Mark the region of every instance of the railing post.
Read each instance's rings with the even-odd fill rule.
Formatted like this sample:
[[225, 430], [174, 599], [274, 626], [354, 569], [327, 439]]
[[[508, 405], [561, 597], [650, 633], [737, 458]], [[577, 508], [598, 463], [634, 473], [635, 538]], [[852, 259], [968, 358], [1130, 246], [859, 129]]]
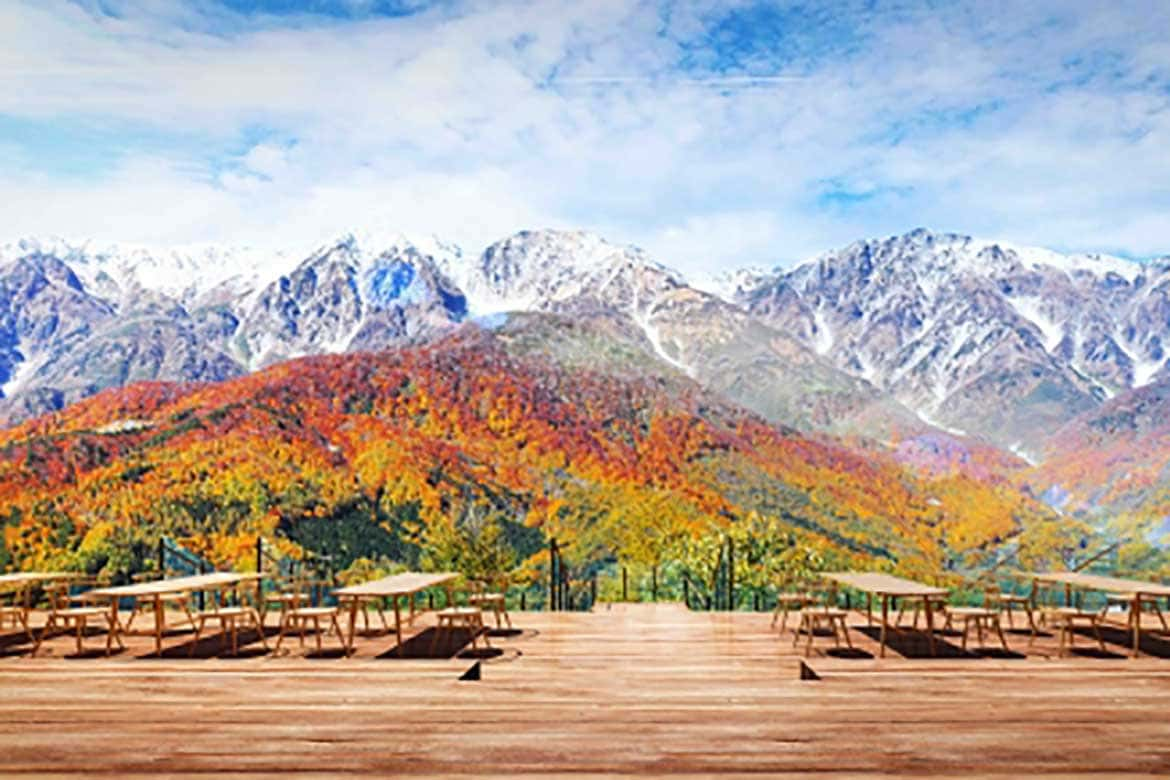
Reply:
[[526, 590], [522, 590], [520, 596], [520, 610], [524, 612], [527, 608], [526, 603]]
[[652, 568], [652, 601], [655, 602], [657, 601], [657, 567], [655, 564]]
[[592, 577], [590, 594], [591, 598], [590, 605], [591, 609], [596, 604], [597, 600], [597, 575], [595, 571]]
[[622, 568], [622, 602], [628, 602], [628, 574], [627, 569], [624, 565]]
[[[198, 594], [198, 598], [199, 610], [201, 611], [205, 610], [205, 592], [201, 589]], [[200, 555], [199, 561], [196, 567], [197, 574], [205, 574], [203, 560]]]
[[549, 611], [557, 611], [559, 586], [558, 577], [558, 557], [557, 542], [555, 537], [550, 539], [549, 601]]
[[157, 547], [157, 565], [158, 575], [160, 579], [165, 577], [165, 537], [160, 536]]
[[683, 581], [683, 587], [684, 603], [688, 610], [690, 609], [689, 579], [684, 576]]
[[735, 592], [734, 569], [734, 541], [729, 535], [727, 540], [728, 546], [728, 610], [732, 612], [735, 608]]

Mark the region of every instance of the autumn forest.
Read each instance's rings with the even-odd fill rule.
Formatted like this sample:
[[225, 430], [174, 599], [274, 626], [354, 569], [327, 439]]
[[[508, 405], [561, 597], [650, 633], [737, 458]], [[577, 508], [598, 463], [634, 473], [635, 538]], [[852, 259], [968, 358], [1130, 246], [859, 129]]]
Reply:
[[567, 580], [611, 591], [623, 566], [643, 593], [650, 576], [657, 592], [677, 597], [684, 581], [708, 602], [719, 586], [726, 542], [732, 540], [737, 603], [748, 604], [784, 578], [831, 567], [881, 569], [957, 585], [979, 572], [1065, 564], [1084, 552], [1091, 529], [1048, 508], [1017, 487], [996, 461], [972, 457], [928, 468], [876, 444], [803, 434], [768, 423], [684, 381], [565, 367], [547, 356], [512, 352], [494, 333], [469, 327], [438, 343], [387, 352], [303, 358], [220, 384], [145, 383], [112, 390], [0, 433], [0, 489], [5, 510], [0, 564], [30, 568], [71, 569], [123, 579], [154, 564], [152, 551], [161, 535], [176, 539], [217, 567], [254, 570], [258, 536], [292, 559], [326, 554], [341, 579], [407, 567], [452, 567], [467, 573], [508, 572], [516, 588], [539, 605], [549, 564], [548, 541], [557, 538]]

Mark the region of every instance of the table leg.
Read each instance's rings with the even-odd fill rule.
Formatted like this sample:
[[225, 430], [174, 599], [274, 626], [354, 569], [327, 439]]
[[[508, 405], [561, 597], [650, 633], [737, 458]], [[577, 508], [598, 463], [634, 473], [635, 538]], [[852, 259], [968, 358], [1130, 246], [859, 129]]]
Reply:
[[165, 618], [161, 594], [155, 594], [154, 599], [155, 627], [155, 654], [161, 656], [162, 638], [165, 625]]
[[396, 653], [401, 657], [403, 653], [403, 643], [400, 598], [396, 595], [392, 597], [394, 609], [396, 638]]
[[353, 652], [355, 638], [358, 607], [360, 599], [355, 596], [350, 598], [350, 603], [348, 633], [348, 638], [346, 646], [346, 652], [347, 656]]
[[118, 598], [111, 599], [108, 631], [107, 640], [107, 655], [109, 655], [112, 649], [112, 645], [115, 640], [118, 642], [119, 647], [124, 647], [121, 637], [121, 628], [118, 616]]
[[932, 599], [928, 596], [923, 600], [926, 624], [926, 628], [928, 635], [928, 640], [931, 656], [937, 656], [934, 631]]
[[889, 600], [887, 594], [881, 594], [881, 627], [879, 641], [879, 657], [885, 657], [888, 621]]

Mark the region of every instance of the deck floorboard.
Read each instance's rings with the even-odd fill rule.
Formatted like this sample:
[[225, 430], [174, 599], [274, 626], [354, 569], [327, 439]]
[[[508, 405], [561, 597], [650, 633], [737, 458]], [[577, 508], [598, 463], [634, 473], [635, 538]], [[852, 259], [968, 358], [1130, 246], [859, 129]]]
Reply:
[[[1170, 772], [1170, 657], [1127, 658], [1124, 646], [1110, 642], [1107, 653], [1088, 652], [1057, 659], [1055, 637], [1043, 636], [1028, 650], [1026, 635], [1008, 636], [1022, 657], [925, 657], [923, 637], [909, 636], [883, 660], [861, 614], [850, 616], [853, 656], [834, 653], [829, 637], [816, 637], [814, 654], [806, 661], [763, 613], [694, 613], [668, 604], [600, 606], [594, 613], [520, 613], [512, 616], [520, 631], [492, 639], [497, 653], [482, 658], [453, 647], [442, 658], [389, 657], [390, 638], [383, 634], [360, 637], [355, 657], [307, 657], [297, 642], [281, 657], [260, 654], [253, 636], [240, 659], [221, 657], [216, 643], [202, 642], [190, 659], [182, 631], [168, 636], [165, 658], [151, 658], [149, 637], [132, 637], [127, 650], [107, 659], [97, 651], [105, 637], [88, 638], [95, 651], [74, 659], [72, 636], [52, 637], [37, 658], [12, 634], [0, 635], [0, 775], [18, 777], [136, 776], [217, 777], [307, 776], [556, 777], [624, 776], [821, 777], [907, 776], [1004, 777], [1167, 776]], [[472, 683], [457, 679], [479, 660], [483, 679]], [[430, 620], [424, 615], [412, 630], [423, 648]], [[802, 662], [821, 679], [801, 681]]]

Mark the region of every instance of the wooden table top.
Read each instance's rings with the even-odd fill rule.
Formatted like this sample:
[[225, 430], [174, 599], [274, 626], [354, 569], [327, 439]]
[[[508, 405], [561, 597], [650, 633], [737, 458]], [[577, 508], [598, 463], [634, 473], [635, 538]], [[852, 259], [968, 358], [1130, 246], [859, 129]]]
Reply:
[[900, 597], [915, 596], [948, 596], [948, 589], [931, 586], [883, 573], [871, 572], [826, 572], [819, 576], [859, 590], [879, 595]]
[[342, 598], [367, 596], [373, 597], [409, 595], [434, 586], [440, 585], [458, 578], [459, 574], [452, 572], [433, 573], [411, 572], [404, 572], [357, 585], [340, 588], [333, 591], [334, 595]]
[[262, 575], [251, 573], [215, 572], [213, 573], [138, 583], [120, 586], [97, 588], [89, 591], [83, 596], [97, 598], [115, 598], [139, 596], [150, 596], [189, 591], [205, 590], [232, 585], [242, 582], [260, 579]]
[[69, 579], [81, 576], [78, 572], [16, 572], [14, 573], [0, 574], [0, 587], [11, 585], [16, 585], [34, 582], [47, 581], [63, 579]]
[[1045, 572], [1033, 574], [1034, 579], [1042, 582], [1068, 585], [1083, 589], [1101, 591], [1111, 593], [1162, 596], [1170, 596], [1170, 585], [1074, 572]]

